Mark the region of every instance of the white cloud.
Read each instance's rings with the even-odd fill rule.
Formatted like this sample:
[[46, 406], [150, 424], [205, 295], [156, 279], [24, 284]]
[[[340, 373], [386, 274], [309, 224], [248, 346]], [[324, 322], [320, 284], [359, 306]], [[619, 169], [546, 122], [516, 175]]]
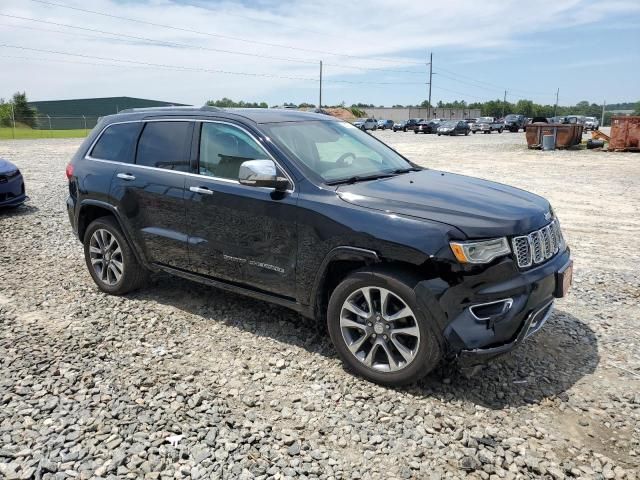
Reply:
[[[324, 59], [328, 93], [339, 95], [370, 90], [372, 99], [380, 97], [381, 86], [331, 84], [336, 77], [355, 81], [414, 82], [419, 85], [394, 87], [415, 94], [424, 90], [425, 75], [383, 73], [373, 70], [364, 76], [358, 70], [336, 67], [341, 64], [359, 67], [425, 71], [427, 67], [414, 64], [425, 61], [428, 50], [458, 48], [466, 51], [465, 58], [473, 59], [500, 56], [504, 48], [526, 48], [521, 39], [523, 35], [599, 21], [612, 13], [637, 12], [640, 8], [638, 2], [612, 1], [604, 4], [591, 0], [544, 0], [535, 2], [458, 0], [432, 5], [427, 2], [376, 0], [363, 4], [336, 0], [262, 3], [258, 7], [232, 2], [209, 2], [204, 0], [123, 2], [112, 0], [56, 0], [76, 7], [183, 28], [192, 32], [143, 24], [46, 5], [28, 0], [3, 0], [0, 13], [136, 36], [192, 45], [203, 49], [169, 47], [124, 37], [116, 37], [0, 16], [0, 43], [39, 49], [200, 69], [263, 73], [268, 75], [316, 79], [318, 74], [317, 60]], [[0, 78], [0, 93], [6, 96], [19, 89], [27, 91], [32, 99], [71, 98], [95, 96], [127, 95], [197, 103], [224, 96], [251, 100], [314, 100], [317, 96], [317, 82], [208, 73], [203, 71], [179, 71], [130, 65], [112, 66], [116, 62], [0, 47], [0, 54], [5, 70]], [[267, 56], [290, 57], [312, 62], [307, 64], [263, 58]], [[235, 50], [259, 55], [255, 57], [215, 52], [207, 49]], [[289, 45], [299, 50], [278, 48], [263, 43]], [[325, 97], [328, 103], [351, 99]], [[346, 54], [365, 58], [342, 57], [334, 54]], [[199, 35], [196, 30], [221, 36]], [[107, 63], [111, 66], [89, 65], [85, 63]], [[380, 57], [392, 58], [398, 62], [382, 61]], [[239, 39], [248, 39], [262, 44], [250, 43]], [[51, 62], [62, 58], [67, 62]]]

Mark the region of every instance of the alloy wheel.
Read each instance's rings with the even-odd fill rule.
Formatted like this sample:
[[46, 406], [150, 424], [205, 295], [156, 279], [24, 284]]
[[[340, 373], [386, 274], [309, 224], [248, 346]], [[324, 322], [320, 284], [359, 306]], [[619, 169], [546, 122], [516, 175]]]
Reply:
[[91, 235], [89, 249], [91, 264], [96, 274], [100, 281], [110, 286], [116, 285], [120, 280], [123, 274], [124, 268], [123, 257], [121, 248], [116, 238], [112, 233], [105, 229], [98, 229]]
[[351, 293], [343, 303], [340, 313], [340, 328], [344, 342], [351, 354], [367, 367], [381, 372], [395, 372], [405, 368], [415, 359], [420, 343], [420, 331], [415, 314], [405, 301], [388, 289], [377, 287], [362, 287]]

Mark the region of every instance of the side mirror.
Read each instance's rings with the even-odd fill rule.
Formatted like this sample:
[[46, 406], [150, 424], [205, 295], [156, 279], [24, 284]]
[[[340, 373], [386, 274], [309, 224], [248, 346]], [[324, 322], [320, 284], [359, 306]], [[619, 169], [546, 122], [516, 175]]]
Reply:
[[258, 160], [251, 160], [245, 161], [240, 165], [238, 179], [240, 184], [250, 186], [272, 188], [278, 191], [284, 191], [291, 187], [287, 178], [278, 176], [276, 166], [272, 160], [266, 159], [260, 159]]

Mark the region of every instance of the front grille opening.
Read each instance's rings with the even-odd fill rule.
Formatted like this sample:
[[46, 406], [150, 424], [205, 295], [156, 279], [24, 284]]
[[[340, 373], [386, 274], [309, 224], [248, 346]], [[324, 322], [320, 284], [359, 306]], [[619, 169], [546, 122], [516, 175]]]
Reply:
[[519, 236], [512, 239], [512, 243], [513, 251], [519, 267], [524, 268], [530, 267], [534, 264], [539, 264], [548, 260], [556, 254], [557, 254], [563, 242], [560, 227], [558, 222], [555, 220], [541, 229], [532, 232], [527, 235]]

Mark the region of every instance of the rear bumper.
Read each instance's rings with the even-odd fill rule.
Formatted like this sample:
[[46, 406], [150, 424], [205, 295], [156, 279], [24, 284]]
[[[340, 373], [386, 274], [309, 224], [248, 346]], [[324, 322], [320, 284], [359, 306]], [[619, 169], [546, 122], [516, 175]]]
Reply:
[[77, 221], [75, 213], [75, 199], [69, 195], [67, 198], [66, 203], [67, 211], [70, 223], [73, 231], [76, 236], [78, 231], [77, 225]]

